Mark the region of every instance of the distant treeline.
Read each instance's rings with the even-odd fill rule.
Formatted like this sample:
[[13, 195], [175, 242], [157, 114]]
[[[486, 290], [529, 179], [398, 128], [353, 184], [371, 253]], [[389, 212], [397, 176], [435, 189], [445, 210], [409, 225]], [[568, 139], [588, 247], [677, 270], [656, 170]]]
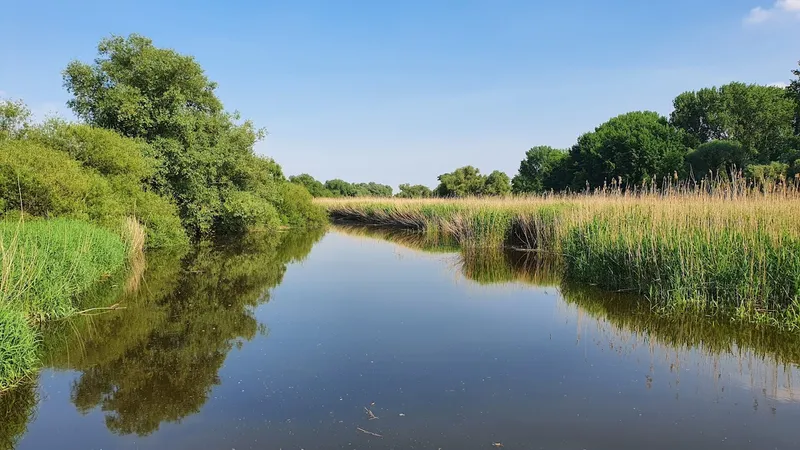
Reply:
[[290, 176], [289, 181], [296, 184], [304, 186], [313, 197], [325, 197], [329, 198], [338, 197], [391, 197], [393, 190], [391, 186], [380, 184], [374, 182], [362, 183], [350, 183], [340, 179], [329, 180], [323, 183], [315, 179], [310, 174], [301, 174], [294, 176]]
[[[673, 100], [674, 110], [668, 118], [651, 111], [636, 111], [617, 116], [580, 137], [575, 145], [567, 149], [537, 146], [528, 150], [513, 180], [498, 170], [485, 177], [472, 165], [438, 176], [439, 185], [432, 190], [425, 186], [402, 184], [396, 197], [408, 198], [483, 196], [568, 191], [578, 191], [612, 185], [624, 188], [636, 185], [713, 178], [727, 179], [734, 174], [758, 183], [777, 182], [800, 177], [800, 68], [791, 71], [794, 77], [786, 87], [735, 83], [683, 93]], [[316, 190], [305, 182], [314, 178], [303, 174], [304, 181], [298, 181], [309, 189], [314, 196], [390, 196], [390, 191], [366, 193], [365, 189], [350, 189], [351, 194], [339, 194], [343, 190], [327, 189], [330, 182], [334, 188], [341, 179], [317, 184]]]
[[[407, 198], [453, 197], [485, 195], [492, 196], [509, 194], [511, 190], [511, 183], [508, 175], [500, 171], [495, 171], [487, 176], [480, 174], [479, 170], [471, 166], [467, 166], [457, 169], [451, 173], [442, 174], [438, 177], [440, 184], [433, 190], [423, 185], [401, 184], [395, 197]], [[394, 194], [391, 186], [371, 182], [365, 183], [349, 183], [340, 179], [329, 180], [323, 183], [315, 179], [308, 173], [289, 177], [289, 181], [303, 186], [315, 197], [331, 198], [342, 197], [390, 197]]]
[[520, 166], [519, 171], [512, 181], [513, 193], [538, 193], [548, 191], [579, 190], [615, 183], [623, 187], [673, 179], [727, 178], [732, 174], [739, 174], [755, 182], [774, 182], [798, 177], [800, 173], [800, 70], [792, 70], [794, 77], [787, 87], [754, 85], [735, 82], [723, 86], [682, 93], [673, 102], [674, 110], [668, 119], [654, 112], [632, 112], [615, 117], [579, 138], [577, 143], [568, 149], [557, 149], [545, 146], [530, 148]]

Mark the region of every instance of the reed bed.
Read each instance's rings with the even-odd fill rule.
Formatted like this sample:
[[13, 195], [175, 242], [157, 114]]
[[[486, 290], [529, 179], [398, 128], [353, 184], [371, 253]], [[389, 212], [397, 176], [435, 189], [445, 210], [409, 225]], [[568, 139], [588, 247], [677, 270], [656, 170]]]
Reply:
[[0, 392], [8, 389], [22, 381], [37, 369], [38, 324], [45, 321], [60, 319], [77, 313], [75, 296], [87, 290], [94, 284], [122, 268], [126, 260], [141, 254], [144, 231], [137, 223], [127, 222], [124, 230], [127, 243], [116, 233], [84, 222], [62, 219], [25, 221], [0, 221]]
[[415, 229], [427, 234], [455, 239], [463, 249], [472, 251], [508, 247], [542, 252], [559, 257], [564, 279], [595, 285], [613, 291], [635, 292], [645, 296], [654, 308], [665, 311], [697, 310], [706, 313], [725, 314], [736, 320], [762, 322], [783, 328], [800, 329], [800, 194], [794, 185], [752, 186], [740, 181], [662, 189], [648, 188], [624, 190], [614, 187], [588, 193], [523, 197], [448, 199], [328, 199], [319, 201], [336, 221]]

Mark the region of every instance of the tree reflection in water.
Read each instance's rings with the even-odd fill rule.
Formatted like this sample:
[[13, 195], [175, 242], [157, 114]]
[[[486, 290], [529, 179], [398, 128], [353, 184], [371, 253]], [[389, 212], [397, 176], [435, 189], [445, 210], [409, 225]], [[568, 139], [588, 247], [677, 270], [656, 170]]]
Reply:
[[107, 428], [115, 433], [146, 435], [156, 431], [161, 423], [178, 421], [199, 411], [207, 399], [212, 387], [220, 383], [218, 372], [231, 349], [265, 331], [253, 315], [255, 307], [269, 300], [270, 290], [281, 282], [288, 263], [302, 260], [325, 232], [321, 231], [262, 234], [253, 234], [235, 243], [199, 246], [186, 256], [166, 253], [148, 255], [147, 268], [139, 281], [133, 283], [116, 280], [97, 289], [84, 299], [85, 307], [118, 302], [124, 309], [87, 317], [78, 317], [49, 328], [45, 333], [43, 359], [45, 366], [82, 372], [72, 386], [71, 400], [85, 414], [97, 407], [104, 411]]

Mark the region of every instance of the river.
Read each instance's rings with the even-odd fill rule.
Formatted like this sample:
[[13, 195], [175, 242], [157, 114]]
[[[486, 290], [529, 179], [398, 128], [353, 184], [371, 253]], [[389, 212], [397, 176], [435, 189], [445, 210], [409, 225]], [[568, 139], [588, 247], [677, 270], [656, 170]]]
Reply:
[[86, 306], [116, 303], [122, 308], [61, 322], [44, 331], [42, 361], [45, 366], [34, 383], [0, 397], [0, 449], [381, 449], [794, 449], [800, 446], [799, 337], [698, 319], [657, 317], [630, 297], [605, 295], [588, 287], [567, 286], [534, 254], [497, 253], [465, 255], [448, 246], [429, 245], [411, 236], [336, 228], [327, 233], [257, 235], [237, 244], [200, 247], [187, 255], [153, 254], [140, 266], [86, 295]]

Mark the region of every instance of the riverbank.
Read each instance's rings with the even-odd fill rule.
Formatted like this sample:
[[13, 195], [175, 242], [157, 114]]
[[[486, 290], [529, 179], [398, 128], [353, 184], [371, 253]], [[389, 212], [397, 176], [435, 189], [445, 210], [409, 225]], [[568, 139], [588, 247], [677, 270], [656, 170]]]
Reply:
[[453, 240], [468, 252], [509, 247], [545, 253], [557, 259], [565, 280], [598, 286], [606, 290], [638, 293], [648, 300], [653, 308], [668, 313], [694, 311], [729, 317], [735, 321], [759, 323], [790, 330], [800, 329], [800, 199], [794, 191], [757, 192], [743, 190], [706, 193], [641, 194], [637, 196], [614, 194], [487, 199], [331, 199], [320, 201], [334, 221], [416, 230], [436, 239]]
[[141, 253], [144, 231], [135, 223], [127, 223], [124, 232], [125, 240], [119, 234], [85, 222], [63, 219], [29, 221], [0, 221], [0, 392], [13, 387], [34, 372], [38, 366], [39, 327], [41, 323], [65, 318], [79, 312], [74, 299], [99, 281], [119, 271], [131, 257]]

